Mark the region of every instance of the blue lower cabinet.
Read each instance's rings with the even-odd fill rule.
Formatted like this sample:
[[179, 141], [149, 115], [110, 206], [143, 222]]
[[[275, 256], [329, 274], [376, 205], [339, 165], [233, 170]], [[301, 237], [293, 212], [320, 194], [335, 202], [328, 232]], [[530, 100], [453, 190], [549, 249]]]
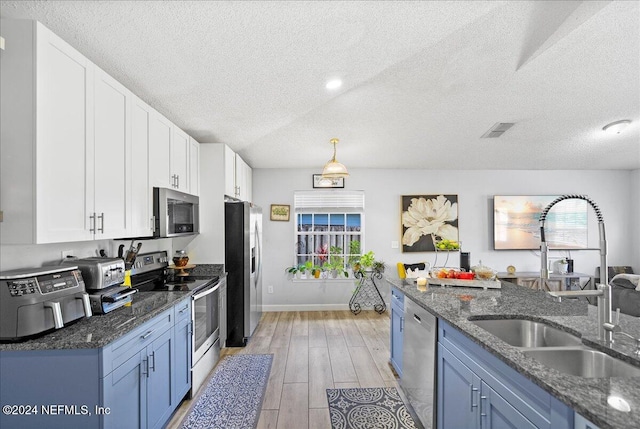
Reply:
[[192, 323], [190, 318], [177, 322], [174, 328], [175, 354], [174, 358], [173, 385], [174, 389], [173, 393], [174, 403], [179, 403], [191, 389], [191, 367], [192, 365], [191, 338]]
[[402, 376], [402, 363], [404, 331], [404, 294], [395, 288], [392, 288], [391, 295], [391, 315], [390, 360], [395, 370], [399, 376]]
[[480, 428], [480, 416], [478, 411], [480, 379], [465, 365], [461, 362], [448, 350], [440, 344], [438, 344], [437, 414], [437, 429], [462, 428]]
[[171, 391], [172, 365], [172, 329], [160, 334], [147, 346], [143, 349], [134, 353], [132, 357], [106, 377], [104, 381], [104, 393], [105, 403], [109, 408], [109, 414], [105, 416], [105, 429], [134, 428], [162, 428], [175, 408]]
[[535, 425], [520, 413], [507, 401], [490, 387], [485, 383], [481, 382], [479, 409], [481, 423], [480, 427], [484, 428], [507, 429], [537, 429]]
[[589, 421], [579, 414], [575, 412], [574, 429], [599, 429], [599, 427]]
[[172, 369], [173, 363], [172, 352], [173, 334], [172, 330], [168, 330], [154, 341], [147, 349], [148, 370], [147, 375], [147, 428], [161, 428], [170, 417], [174, 407], [173, 398], [171, 389], [172, 385]]
[[487, 428], [496, 429], [508, 428], [519, 429], [535, 428], [554, 429], [572, 429], [574, 425], [574, 412], [564, 404], [469, 339], [444, 321], [439, 320], [438, 350], [437, 425], [438, 429], [460, 428], [479, 429]]
[[104, 429], [133, 428], [146, 428], [146, 414], [144, 405], [147, 401], [146, 377], [147, 365], [146, 349], [136, 353], [104, 379], [104, 402], [108, 408], [108, 412], [104, 417]]
[[[27, 415], [24, 409], [16, 409], [16, 414], [0, 413], [0, 427], [28, 429], [33, 428], [134, 429], [163, 428], [191, 386], [191, 337], [190, 296], [184, 300], [105, 346], [98, 349], [0, 351], [0, 397], [3, 405], [38, 404], [38, 414]], [[187, 306], [182, 315], [175, 321], [176, 315]]]

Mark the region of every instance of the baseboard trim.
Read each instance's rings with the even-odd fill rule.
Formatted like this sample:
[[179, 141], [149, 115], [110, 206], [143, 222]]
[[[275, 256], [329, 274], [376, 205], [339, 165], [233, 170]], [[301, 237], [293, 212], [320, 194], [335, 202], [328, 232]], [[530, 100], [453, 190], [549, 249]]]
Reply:
[[262, 308], [263, 312], [278, 312], [301, 311], [316, 311], [339, 310], [349, 310], [348, 302], [345, 304], [306, 304], [284, 305], [265, 305], [263, 304]]

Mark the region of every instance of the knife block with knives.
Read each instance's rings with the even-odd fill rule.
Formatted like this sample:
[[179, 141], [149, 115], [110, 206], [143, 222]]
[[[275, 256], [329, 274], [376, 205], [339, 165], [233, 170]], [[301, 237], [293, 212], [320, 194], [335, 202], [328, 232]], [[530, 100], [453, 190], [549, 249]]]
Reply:
[[126, 253], [126, 255], [123, 255], [124, 250], [124, 246], [122, 243], [119, 247], [118, 252], [118, 257], [124, 259], [125, 263], [125, 270], [129, 270], [133, 267], [136, 258], [142, 246], [142, 242], [139, 242], [135, 247], [135, 240], [132, 240], [129, 250]]

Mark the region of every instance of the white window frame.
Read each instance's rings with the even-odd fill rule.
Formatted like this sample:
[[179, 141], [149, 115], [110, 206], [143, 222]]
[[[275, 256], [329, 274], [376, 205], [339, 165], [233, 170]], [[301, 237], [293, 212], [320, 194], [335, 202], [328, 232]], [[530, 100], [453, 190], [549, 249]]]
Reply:
[[[330, 238], [342, 236], [341, 253], [337, 255], [343, 258], [343, 269], [347, 270], [350, 254], [350, 236], [358, 236], [360, 243], [360, 255], [364, 253], [365, 246], [364, 233], [365, 218], [364, 197], [364, 191], [342, 191], [333, 190], [329, 191], [294, 191], [294, 211], [295, 215], [294, 228], [294, 267], [303, 264], [310, 256], [314, 265], [321, 266], [320, 255], [317, 251], [315, 237], [322, 236], [327, 236], [328, 250], [326, 261], [334, 254], [330, 254], [331, 243], [335, 241]], [[315, 215], [327, 215], [328, 221], [332, 216], [345, 216], [344, 224], [345, 231], [331, 231], [329, 222], [325, 231], [315, 231]], [[360, 216], [360, 231], [347, 231], [347, 218], [348, 214], [356, 214]], [[301, 254], [300, 250], [301, 236], [309, 236], [314, 237], [312, 241], [314, 243], [311, 252], [307, 251]], [[300, 215], [312, 215], [312, 225], [310, 231], [299, 231]]]

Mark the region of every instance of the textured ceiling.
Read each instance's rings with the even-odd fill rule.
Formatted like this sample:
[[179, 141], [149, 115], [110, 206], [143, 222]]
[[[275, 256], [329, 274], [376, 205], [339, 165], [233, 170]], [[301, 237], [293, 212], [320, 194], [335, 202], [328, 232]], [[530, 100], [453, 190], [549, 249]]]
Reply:
[[[201, 142], [225, 142], [255, 168], [320, 168], [331, 156], [330, 138], [339, 137], [338, 160], [351, 168], [554, 169], [640, 169], [640, 3], [636, 1], [423, 1], [419, 2], [349, 1], [280, 2], [144, 1], [1, 1], [1, 17], [37, 19]], [[611, 136], [600, 131], [605, 124], [621, 119], [632, 119], [632, 124], [620, 135]], [[496, 122], [516, 122], [500, 139], [479, 139]], [[345, 81], [339, 90], [327, 91], [324, 83], [335, 76]]]

